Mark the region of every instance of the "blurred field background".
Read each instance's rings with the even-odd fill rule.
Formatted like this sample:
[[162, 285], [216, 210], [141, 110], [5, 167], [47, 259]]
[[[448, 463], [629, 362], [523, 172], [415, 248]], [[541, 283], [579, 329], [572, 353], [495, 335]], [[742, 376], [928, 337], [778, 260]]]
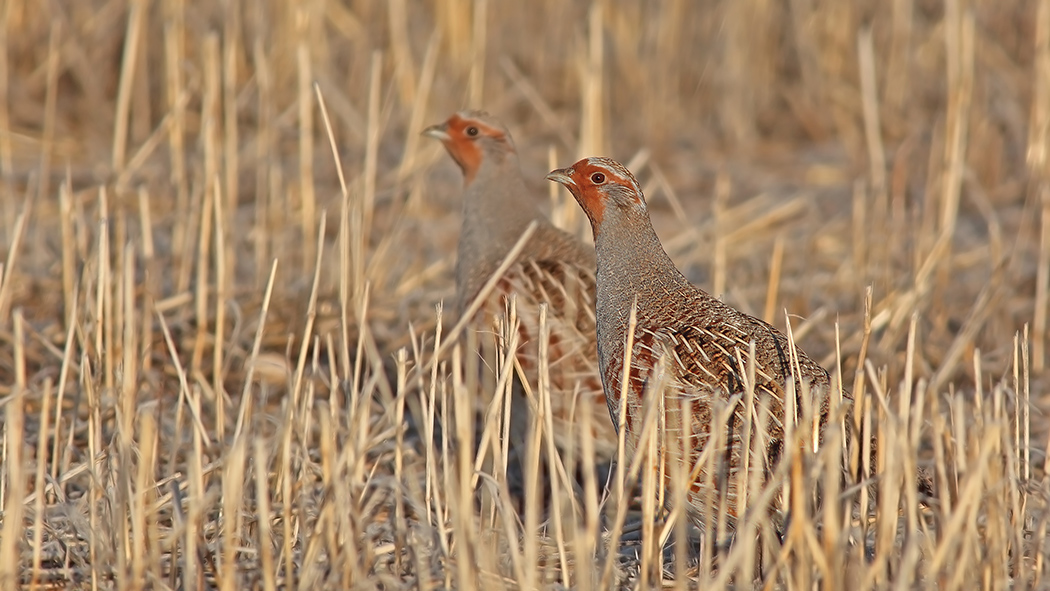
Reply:
[[[1050, 277], [1050, 0], [735, 0], [718, 2], [409, 0], [289, 1], [6, 0], [0, 4], [0, 408], [3, 414], [0, 549], [1, 588], [211, 589], [587, 588], [661, 585], [683, 588], [1047, 588], [1047, 320]], [[641, 180], [666, 249], [692, 280], [736, 307], [784, 327], [787, 309], [796, 341], [842, 379], [877, 423], [890, 474], [879, 481], [873, 509], [837, 520], [799, 513], [787, 545], [766, 555], [754, 580], [757, 548], [744, 538], [723, 556], [667, 566], [650, 546], [632, 558], [607, 547], [592, 509], [605, 496], [592, 481], [573, 510], [549, 516], [530, 498], [522, 515], [501, 504], [508, 484], [474, 455], [467, 403], [488, 385], [461, 379], [466, 350], [454, 350], [433, 365], [440, 301], [450, 300], [459, 214], [460, 171], [420, 130], [464, 107], [484, 108], [508, 123], [538, 198], [562, 227], [588, 235], [576, 203], [541, 179], [548, 170], [599, 153], [627, 162]], [[929, 459], [950, 499], [921, 504], [900, 468]], [[804, 456], [791, 479], [806, 491], [822, 482], [825, 456]]]

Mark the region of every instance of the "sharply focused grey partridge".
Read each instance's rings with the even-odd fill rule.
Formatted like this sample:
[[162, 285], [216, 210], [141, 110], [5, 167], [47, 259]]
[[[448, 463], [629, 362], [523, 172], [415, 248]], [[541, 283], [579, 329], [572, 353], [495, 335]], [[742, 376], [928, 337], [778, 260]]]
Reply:
[[513, 295], [520, 324], [517, 357], [527, 379], [535, 392], [538, 374], [539, 304], [548, 303], [549, 351], [549, 370], [555, 442], [564, 450], [570, 443], [566, 434], [578, 433], [579, 404], [591, 405], [594, 445], [600, 460], [609, 458], [616, 452], [616, 431], [607, 418], [608, 413], [598, 372], [594, 332], [594, 251], [569, 234], [555, 227], [539, 210], [534, 196], [526, 189], [514, 143], [506, 128], [488, 114], [478, 111], [460, 111], [442, 123], [428, 127], [423, 134], [440, 140], [463, 174], [463, 218], [455, 269], [457, 314], [463, 314], [532, 222], [538, 224], [522, 251], [485, 299], [472, 323], [474, 329], [492, 333], [495, 320], [505, 315], [509, 300]]
[[[698, 527], [704, 528], [703, 513], [715, 487], [715, 498], [723, 499], [731, 527], [737, 515], [737, 480], [749, 443], [744, 440], [743, 393], [750, 346], [755, 345], [755, 399], [768, 398], [770, 422], [759, 454], [763, 459], [749, 464], [749, 471], [770, 471], [777, 463], [783, 450], [785, 401], [790, 391], [796, 392], [796, 408], [803, 392], [819, 402], [815, 412], [822, 416], [827, 413], [828, 373], [774, 327], [725, 304], [689, 282], [666, 254], [652, 225], [644, 196], [633, 174], [611, 158], [586, 158], [567, 168], [553, 171], [546, 177], [568, 188], [590, 220], [595, 242], [597, 271], [596, 326], [600, 371], [614, 422], [620, 425], [621, 391], [626, 393], [624, 424], [627, 457], [631, 459], [639, 448], [646, 394], [664, 394], [662, 424], [665, 432], [651, 467], [662, 471], [667, 486], [674, 471], [665, 465], [682, 450], [683, 425], [688, 425], [690, 440], [686, 442], [687, 510]], [[636, 314], [627, 387], [622, 389], [623, 370], [632, 306]], [[707, 463], [701, 455], [717, 441], [722, 441], [721, 448], [709, 450]], [[731, 414], [716, 413], [728, 404], [736, 407]], [[687, 417], [681, 417], [683, 395], [687, 401]], [[794, 378], [795, 388], [788, 388], [789, 376]], [[758, 431], [759, 419], [755, 416], [753, 433]], [[704, 466], [721, 466], [709, 471]]]

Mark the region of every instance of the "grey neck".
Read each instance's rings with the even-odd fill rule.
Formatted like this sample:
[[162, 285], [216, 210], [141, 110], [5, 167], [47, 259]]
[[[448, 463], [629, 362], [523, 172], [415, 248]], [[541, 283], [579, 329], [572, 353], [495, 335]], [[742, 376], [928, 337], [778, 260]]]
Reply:
[[521, 175], [517, 156], [514, 152], [491, 150], [485, 154], [475, 177], [465, 190], [463, 208], [463, 235], [471, 239], [471, 247], [483, 245], [483, 249], [501, 256], [511, 248], [528, 225], [539, 213], [535, 203], [530, 200], [522, 201], [527, 191]]
[[610, 205], [605, 210], [603, 223], [595, 238], [597, 261], [597, 308], [599, 325], [605, 324], [607, 330], [619, 331], [627, 327], [632, 303], [637, 296], [639, 320], [647, 314], [645, 303], [672, 292], [688, 283], [663, 248], [647, 214], [642, 211], [627, 211]]
[[[457, 284], [461, 291], [473, 291], [492, 273], [521, 236], [532, 220], [541, 216], [537, 204], [530, 198], [521, 175], [516, 152], [503, 150], [490, 150], [485, 153], [478, 171], [464, 192], [463, 221], [458, 248], [456, 268]], [[474, 293], [458, 293], [460, 307], [466, 304], [465, 298], [473, 297]]]

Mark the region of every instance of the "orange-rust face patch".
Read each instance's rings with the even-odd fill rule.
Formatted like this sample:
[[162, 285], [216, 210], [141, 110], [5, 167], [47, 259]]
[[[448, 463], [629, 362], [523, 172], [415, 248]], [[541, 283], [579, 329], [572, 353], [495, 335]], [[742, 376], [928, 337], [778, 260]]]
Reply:
[[572, 178], [579, 192], [578, 199], [588, 214], [596, 232], [604, 217], [605, 210], [610, 199], [631, 199], [636, 204], [644, 208], [644, 201], [637, 181], [627, 168], [612, 159], [601, 157], [591, 157], [578, 161], [572, 168]]
[[605, 170], [598, 166], [591, 165], [588, 160], [581, 160], [572, 167], [573, 172], [571, 176], [576, 185], [578, 192], [578, 200], [590, 219], [595, 230], [599, 227], [603, 220], [606, 206], [606, 197], [603, 193], [602, 186], [610, 182]]
[[593, 157], [585, 159], [588, 165], [600, 170], [604, 176], [606, 185], [618, 185], [627, 189], [627, 193], [632, 197], [634, 202], [638, 204], [643, 204], [643, 199], [641, 189], [635, 177], [625, 166], [614, 160], [602, 157]]
[[449, 139], [443, 142], [450, 155], [460, 167], [464, 175], [466, 185], [471, 183], [482, 163], [482, 152], [478, 143], [478, 139], [487, 138], [499, 141], [506, 141], [506, 135], [502, 130], [487, 124], [477, 119], [462, 116], [458, 113], [453, 115], [446, 121], [445, 126]]

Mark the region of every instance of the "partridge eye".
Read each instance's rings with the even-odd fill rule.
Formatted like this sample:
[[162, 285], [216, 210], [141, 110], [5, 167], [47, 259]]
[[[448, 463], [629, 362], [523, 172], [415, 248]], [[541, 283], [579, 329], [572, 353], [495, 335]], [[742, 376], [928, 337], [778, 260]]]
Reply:
[[597, 172], [591, 175], [591, 181], [595, 184], [600, 184], [604, 183], [606, 179], [604, 174], [600, 173], [601, 172]]
[[470, 126], [472, 127], [468, 127], [466, 131], [467, 135], [473, 137], [478, 135], [479, 131], [477, 127]]

